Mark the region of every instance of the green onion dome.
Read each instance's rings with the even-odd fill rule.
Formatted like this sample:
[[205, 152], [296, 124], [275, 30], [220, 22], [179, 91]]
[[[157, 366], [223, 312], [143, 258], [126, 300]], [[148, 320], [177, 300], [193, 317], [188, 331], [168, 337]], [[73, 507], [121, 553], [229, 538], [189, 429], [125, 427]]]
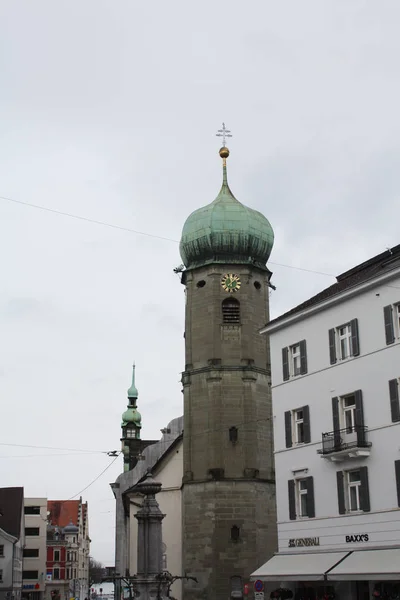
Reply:
[[228, 185], [227, 178], [226, 159], [229, 155], [229, 150], [223, 146], [220, 151], [220, 155], [223, 159], [223, 181], [221, 189], [216, 199], [211, 203], [193, 212], [187, 219], [183, 228], [180, 244], [180, 254], [185, 267], [189, 269], [213, 262], [241, 264], [252, 263], [264, 268], [272, 250], [274, 239], [274, 232], [267, 218], [259, 212], [244, 205], [235, 198]]

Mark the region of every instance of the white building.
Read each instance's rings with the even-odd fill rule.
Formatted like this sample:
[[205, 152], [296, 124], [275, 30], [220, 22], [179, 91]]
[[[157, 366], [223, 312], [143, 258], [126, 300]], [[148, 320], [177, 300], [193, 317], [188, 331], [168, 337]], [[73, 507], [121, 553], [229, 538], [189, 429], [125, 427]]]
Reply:
[[261, 332], [270, 336], [271, 351], [279, 553], [254, 573], [252, 578], [275, 582], [291, 589], [296, 598], [313, 599], [326, 595], [337, 598], [400, 597], [400, 417], [399, 394], [400, 366], [400, 244], [339, 276], [335, 284], [268, 324]]
[[[163, 570], [168, 571], [173, 575], [182, 575], [182, 501], [181, 488], [183, 473], [183, 457], [182, 453], [183, 433], [183, 417], [170, 421], [161, 440], [145, 448], [142, 455], [143, 460], [139, 460], [135, 468], [120, 475], [115, 483], [111, 484], [116, 500], [116, 572], [120, 575], [135, 574], [137, 570], [137, 521], [135, 515], [142, 505], [143, 497], [135, 491], [135, 487], [146, 475], [150, 469], [153, 477], [162, 484], [161, 490], [156, 496], [161, 510], [165, 515], [162, 524], [163, 554]], [[182, 586], [181, 581], [177, 579], [171, 587], [171, 595], [178, 600], [182, 598]], [[125, 596], [129, 598], [129, 593], [126, 589]]]
[[24, 504], [25, 526], [25, 545], [23, 554], [24, 558], [23, 573], [23, 596], [24, 600], [43, 600], [44, 596], [46, 581], [45, 577], [46, 569], [46, 539], [47, 517], [47, 498], [25, 498]]

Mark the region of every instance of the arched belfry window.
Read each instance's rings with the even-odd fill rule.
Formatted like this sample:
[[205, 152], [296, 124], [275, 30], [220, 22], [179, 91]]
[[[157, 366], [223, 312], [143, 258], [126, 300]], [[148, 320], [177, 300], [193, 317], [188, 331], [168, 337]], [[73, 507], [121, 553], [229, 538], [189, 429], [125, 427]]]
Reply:
[[233, 298], [226, 298], [222, 303], [222, 308], [223, 324], [240, 324], [240, 303], [237, 299]]

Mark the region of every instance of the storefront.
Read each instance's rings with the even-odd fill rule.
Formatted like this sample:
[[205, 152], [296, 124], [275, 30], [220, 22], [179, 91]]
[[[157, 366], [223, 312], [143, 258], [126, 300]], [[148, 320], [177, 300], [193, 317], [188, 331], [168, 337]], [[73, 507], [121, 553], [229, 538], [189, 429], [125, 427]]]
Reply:
[[400, 600], [400, 548], [391, 548], [356, 550], [336, 552], [325, 552], [283, 553], [277, 554], [250, 576], [252, 580], [260, 580], [266, 582], [274, 582], [278, 585], [270, 595], [277, 600], [335, 600]]

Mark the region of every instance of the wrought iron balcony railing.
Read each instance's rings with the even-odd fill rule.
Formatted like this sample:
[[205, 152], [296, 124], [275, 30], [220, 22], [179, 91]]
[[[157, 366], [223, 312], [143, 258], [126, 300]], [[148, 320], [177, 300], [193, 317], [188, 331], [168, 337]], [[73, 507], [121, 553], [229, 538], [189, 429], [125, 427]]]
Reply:
[[370, 448], [372, 444], [368, 440], [368, 428], [365, 426], [356, 425], [350, 427], [325, 433], [322, 434], [322, 448], [318, 450], [319, 454], [325, 455], [349, 450], [348, 451], [362, 448], [366, 449]]

